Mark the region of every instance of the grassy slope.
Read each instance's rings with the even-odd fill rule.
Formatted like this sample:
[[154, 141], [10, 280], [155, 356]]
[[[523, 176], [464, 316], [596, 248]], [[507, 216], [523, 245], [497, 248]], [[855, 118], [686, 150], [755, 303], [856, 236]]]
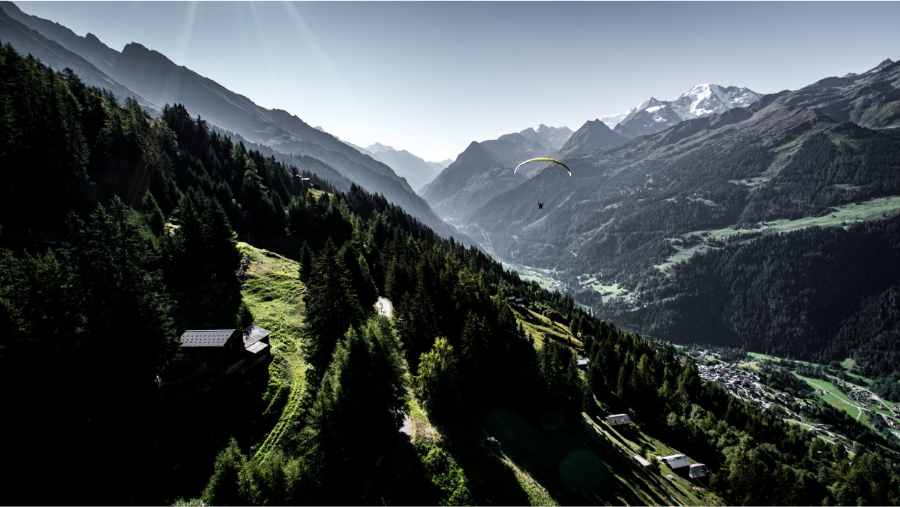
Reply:
[[[831, 212], [818, 216], [805, 217], [794, 219], [780, 219], [759, 223], [750, 228], [740, 228], [728, 227], [717, 229], [694, 231], [682, 234], [671, 244], [677, 250], [664, 262], [655, 267], [662, 272], [670, 273], [673, 266], [689, 259], [695, 255], [719, 248], [719, 244], [725, 240], [738, 237], [752, 240], [762, 235], [792, 232], [813, 227], [847, 227], [854, 224], [890, 218], [900, 213], [900, 196], [890, 196], [834, 207]], [[683, 241], [689, 241], [692, 246], [681, 246]]]
[[[591, 414], [583, 413], [582, 425], [567, 422], [551, 413], [546, 414], [538, 424], [533, 424], [514, 413], [498, 408], [489, 415], [486, 428], [501, 442], [503, 462], [512, 469], [521, 487], [534, 505], [555, 504], [557, 499], [564, 498], [566, 489], [586, 490], [608, 503], [645, 504], [713, 505], [722, 503], [721, 499], [707, 489], [679, 476], [663, 466], [661, 472], [654, 466], [644, 469], [631, 457], [642, 450], [655, 456], [679, 452], [644, 432], [636, 425], [626, 430], [619, 431], [598, 420], [599, 413]], [[582, 344], [567, 327], [529, 309], [513, 306], [513, 310], [524, 331], [534, 339], [536, 347], [541, 348], [545, 335], [580, 351]]]
[[871, 427], [872, 426], [865, 412], [859, 408], [857, 404], [853, 402], [836, 386], [832, 383], [822, 379], [806, 377], [795, 373], [795, 374], [816, 390], [816, 394], [824, 401], [833, 407], [846, 413], [851, 417]]
[[276, 446], [294, 418], [304, 387], [306, 365], [300, 352], [300, 347], [304, 310], [303, 297], [306, 289], [298, 279], [298, 263], [274, 253], [254, 247], [246, 243], [238, 243], [238, 250], [250, 260], [242, 287], [243, 299], [255, 317], [256, 324], [271, 331], [271, 343], [274, 359], [270, 367], [270, 381], [265, 395], [269, 404], [265, 412], [274, 418], [278, 415], [273, 427], [266, 438], [256, 449], [255, 459], [262, 459]]

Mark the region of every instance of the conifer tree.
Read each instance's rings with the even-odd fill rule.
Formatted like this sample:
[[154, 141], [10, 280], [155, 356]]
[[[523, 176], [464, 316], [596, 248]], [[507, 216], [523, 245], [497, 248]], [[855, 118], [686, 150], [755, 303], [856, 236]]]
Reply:
[[[328, 495], [323, 497], [314, 496], [314, 502], [366, 504], [376, 501], [357, 479], [363, 477], [389, 482], [386, 456], [399, 440], [399, 430], [404, 417], [406, 392], [402, 380], [402, 370], [390, 324], [384, 318], [374, 317], [358, 329], [351, 328], [335, 347], [334, 353], [311, 408], [308, 431], [311, 443], [308, 454], [314, 477], [311, 481], [319, 486], [319, 494]], [[365, 422], [365, 431], [359, 431], [359, 424]]]
[[423, 402], [430, 415], [437, 421], [450, 421], [461, 407], [459, 367], [454, 349], [445, 337], [438, 337], [430, 350], [422, 355], [420, 359], [414, 385], [417, 395]]
[[307, 286], [305, 333], [306, 338], [304, 353], [312, 369], [314, 379], [320, 379], [329, 363], [336, 344], [347, 331], [350, 326], [359, 322], [364, 313], [351, 283], [351, 276], [333, 243], [329, 240], [315, 258]]

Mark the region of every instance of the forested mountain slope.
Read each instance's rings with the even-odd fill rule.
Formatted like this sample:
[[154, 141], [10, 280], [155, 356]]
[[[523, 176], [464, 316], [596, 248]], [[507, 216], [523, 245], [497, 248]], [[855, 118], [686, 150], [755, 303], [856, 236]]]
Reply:
[[[231, 142], [177, 105], [164, 107], [161, 119], [152, 119], [133, 101], [120, 106], [113, 98], [4, 47], [0, 49], [0, 117], [11, 136], [0, 138], [0, 384], [4, 388], [7, 471], [3, 499], [9, 503], [159, 504], [199, 496], [209, 504], [378, 504], [669, 503], [678, 488], [683, 502], [750, 504], [897, 504], [900, 486], [894, 449], [869, 434], [849, 451], [783, 420], [777, 412], [759, 410], [700, 379], [695, 364], [675, 351], [591, 318], [568, 298], [526, 283], [481, 252], [440, 237], [398, 207], [355, 186], [342, 194], [322, 181]], [[246, 327], [256, 321], [283, 322], [275, 351], [300, 350], [305, 387], [285, 419], [273, 416], [289, 402], [277, 394], [280, 360], [273, 363], [266, 377], [204, 392], [185, 391], [177, 381], [178, 336], [184, 329]], [[629, 410], [636, 420], [635, 434], [661, 452], [675, 448], [711, 466], [708, 490], [666, 480], [667, 468], [641, 468], [601, 416]], [[235, 237], [275, 250], [264, 292], [259, 283], [261, 249], [236, 244]], [[405, 419], [428, 420], [435, 430], [420, 438], [402, 432]], [[397, 307], [392, 319], [375, 315], [375, 298], [388, 297]], [[590, 360], [584, 373], [575, 366], [579, 354]], [[257, 453], [276, 428], [281, 436]]]
[[778, 355], [807, 358], [827, 363], [852, 358], [867, 376], [897, 379], [900, 375], [895, 338], [900, 332], [896, 294], [900, 276], [900, 215], [848, 227], [810, 228], [788, 234], [769, 235], [756, 239], [734, 239], [719, 248], [674, 266], [670, 275], [648, 276], [644, 283], [647, 303], [638, 310], [610, 303], [604, 312], [616, 316], [618, 321], [658, 336], [671, 336], [724, 346], [736, 346]]
[[94, 35], [79, 36], [64, 26], [24, 13], [12, 3], [3, 3], [0, 10], [91, 63], [119, 83], [143, 97], [158, 108], [168, 103], [183, 103], [192, 114], [201, 116], [212, 124], [235, 133], [252, 142], [262, 144], [284, 154], [312, 157], [330, 166], [350, 180], [373, 192], [382, 194], [440, 233], [446, 235], [453, 233], [452, 229], [442, 222], [409, 185], [386, 165], [356, 150], [332, 135], [309, 125], [296, 116], [279, 109], [267, 109], [257, 105], [251, 99], [231, 91], [216, 82], [172, 61], [167, 57], [138, 43], [130, 43], [120, 52], [106, 46]]

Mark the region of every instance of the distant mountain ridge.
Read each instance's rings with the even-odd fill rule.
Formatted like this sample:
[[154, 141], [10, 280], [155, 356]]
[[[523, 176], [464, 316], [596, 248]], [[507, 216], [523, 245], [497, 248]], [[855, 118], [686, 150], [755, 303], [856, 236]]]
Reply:
[[453, 160], [447, 160], [439, 162], [433, 162], [427, 161], [404, 149], [398, 150], [393, 147], [379, 143], [375, 143], [363, 149], [372, 157], [388, 165], [400, 176], [404, 177], [417, 192], [435, 177], [444, 168], [450, 164]]
[[440, 216], [452, 223], [463, 223], [473, 211], [494, 197], [516, 186], [528, 177], [527, 173], [512, 174], [517, 163], [528, 158], [556, 153], [572, 134], [571, 128], [563, 127], [551, 127], [541, 124], [537, 129], [531, 128], [501, 136], [497, 139], [471, 143], [465, 150], [430, 183], [422, 189], [422, 194]]
[[73, 52], [54, 40], [45, 36], [40, 32], [20, 22], [16, 16], [10, 16], [11, 11], [21, 13], [15, 6], [9, 3], [0, 3], [0, 42], [12, 44], [21, 54], [31, 54], [53, 69], [61, 71], [67, 67], [74, 72], [87, 84], [108, 90], [118, 99], [134, 98], [144, 106], [153, 106], [147, 100], [109, 76], [106, 72], [78, 54]]
[[631, 138], [652, 134], [666, 129], [682, 121], [723, 113], [730, 109], [749, 106], [758, 101], [761, 95], [747, 88], [704, 83], [696, 85], [680, 95], [677, 99], [670, 101], [659, 100], [652, 97], [629, 112], [614, 125], [615, 131], [626, 137]]
[[346, 144], [334, 136], [309, 125], [295, 115], [280, 109], [265, 109], [246, 97], [231, 91], [216, 82], [172, 61], [163, 54], [133, 42], [126, 45], [120, 53], [106, 46], [94, 35], [79, 36], [64, 26], [25, 13], [12, 3], [0, 3], [0, 9], [13, 19], [77, 54], [117, 82], [158, 107], [168, 103], [182, 103], [194, 114], [223, 129], [234, 132], [250, 142], [268, 146], [281, 153], [313, 157], [332, 167], [345, 177], [374, 193], [380, 193], [441, 234], [449, 235], [455, 232], [438, 218], [423, 199], [418, 196], [404, 179], [398, 176], [386, 165]]
[[569, 138], [559, 151], [559, 157], [564, 159], [583, 155], [613, 148], [620, 146], [629, 140], [624, 136], [614, 131], [602, 121], [598, 119], [596, 120], [588, 121], [574, 133]]

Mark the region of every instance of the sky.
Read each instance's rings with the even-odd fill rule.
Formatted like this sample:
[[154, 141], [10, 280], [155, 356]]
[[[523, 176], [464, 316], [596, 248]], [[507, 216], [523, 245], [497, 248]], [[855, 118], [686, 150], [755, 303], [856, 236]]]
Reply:
[[377, 142], [408, 150], [428, 160], [454, 159], [472, 140], [485, 140], [540, 124], [578, 128], [587, 120], [628, 110], [648, 98], [672, 99], [695, 84], [707, 82], [748, 87], [762, 94], [801, 87], [824, 77], [868, 70], [886, 58], [900, 59], [900, 3], [514, 3], [382, 3], [44, 2], [20, 2], [23, 11], [62, 23], [81, 35], [91, 32], [116, 50], [135, 40], [265, 106], [282, 108], [354, 144], [365, 146]]

